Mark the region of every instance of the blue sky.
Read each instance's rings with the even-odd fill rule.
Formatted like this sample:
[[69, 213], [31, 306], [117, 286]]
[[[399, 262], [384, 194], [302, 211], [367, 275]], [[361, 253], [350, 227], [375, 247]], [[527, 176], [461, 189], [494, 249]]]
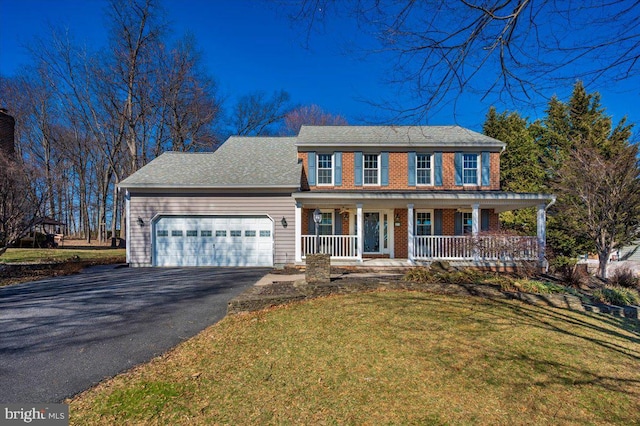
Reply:
[[[286, 15], [274, 5], [260, 0], [165, 0], [164, 4], [175, 36], [188, 32], [194, 35], [202, 52], [206, 70], [216, 80], [230, 107], [236, 97], [258, 90], [269, 92], [282, 89], [290, 93], [293, 102], [300, 104], [317, 104], [330, 113], [343, 115], [352, 125], [374, 120], [389, 121], [389, 115], [365, 101], [391, 98], [409, 107], [409, 98], [384, 82], [389, 70], [387, 61], [381, 56], [369, 55], [364, 58], [344, 54], [346, 42], [367, 44], [365, 36], [358, 33], [348, 21], [333, 20], [325, 31], [311, 37], [309, 48], [305, 46], [304, 31], [293, 26]], [[0, 0], [0, 75], [11, 76], [29, 59], [23, 46], [37, 37], [48, 37], [50, 24], [67, 27], [73, 35], [90, 49], [100, 48], [106, 44], [105, 21], [102, 15], [105, 5], [104, 0]], [[477, 94], [465, 94], [459, 100], [455, 109], [451, 103], [434, 113], [425, 124], [457, 124], [479, 131], [491, 103]], [[627, 80], [615, 86], [587, 88], [601, 92], [603, 104], [616, 121], [626, 114], [631, 122], [640, 123], [640, 81]], [[497, 103], [498, 111], [516, 109], [533, 119], [542, 116], [546, 101], [540, 98], [538, 110], [529, 107]], [[565, 101], [571, 92], [571, 85], [557, 88], [556, 94]]]

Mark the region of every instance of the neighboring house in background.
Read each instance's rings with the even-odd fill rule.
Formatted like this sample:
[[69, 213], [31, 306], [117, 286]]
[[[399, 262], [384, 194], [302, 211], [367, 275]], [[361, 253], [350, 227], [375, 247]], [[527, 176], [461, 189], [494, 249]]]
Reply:
[[[546, 207], [555, 197], [545, 194], [500, 191], [500, 154], [506, 148], [503, 142], [457, 126], [303, 126], [297, 137], [230, 137], [215, 153], [165, 153], [119, 184], [127, 193], [127, 261], [134, 266], [268, 266], [303, 263], [306, 255], [315, 251], [316, 241], [313, 213], [318, 208], [322, 216], [319, 226], [320, 250], [335, 259], [358, 263], [368, 258], [406, 259], [409, 263], [439, 259], [473, 262], [544, 260]], [[509, 237], [491, 233], [499, 230], [499, 212], [535, 206], [538, 210], [538, 237]]]
[[617, 260], [623, 260], [635, 261], [640, 262], [640, 241], [636, 241], [628, 246], [621, 247], [618, 251], [619, 255]]

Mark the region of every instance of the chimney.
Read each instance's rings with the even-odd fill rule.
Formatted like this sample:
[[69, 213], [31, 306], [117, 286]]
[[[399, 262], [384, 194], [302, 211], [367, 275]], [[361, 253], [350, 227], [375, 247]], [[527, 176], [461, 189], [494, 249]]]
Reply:
[[0, 108], [0, 153], [7, 158], [13, 159], [15, 156], [14, 134], [15, 128], [15, 119], [10, 115], [8, 113], [7, 109]]

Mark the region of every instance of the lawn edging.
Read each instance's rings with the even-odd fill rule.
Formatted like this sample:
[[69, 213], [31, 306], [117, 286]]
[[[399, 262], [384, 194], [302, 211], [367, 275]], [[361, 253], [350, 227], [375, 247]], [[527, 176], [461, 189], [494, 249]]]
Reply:
[[566, 293], [543, 294], [501, 290], [499, 286], [486, 284], [426, 283], [413, 282], [384, 277], [351, 278], [347, 275], [333, 280], [328, 283], [309, 283], [304, 280], [292, 281], [280, 281], [267, 285], [253, 286], [231, 300], [227, 307], [227, 314], [236, 314], [257, 311], [296, 302], [329, 296], [378, 291], [398, 290], [403, 291], [416, 291], [447, 295], [474, 296], [497, 300], [513, 299], [532, 305], [547, 306], [581, 312], [591, 312], [639, 320], [640, 306], [619, 306], [584, 302], [579, 296]]

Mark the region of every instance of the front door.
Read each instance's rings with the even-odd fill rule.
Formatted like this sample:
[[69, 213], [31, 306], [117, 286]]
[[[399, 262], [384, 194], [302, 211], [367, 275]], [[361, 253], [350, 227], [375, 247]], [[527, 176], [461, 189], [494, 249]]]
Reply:
[[364, 253], [381, 253], [380, 236], [380, 212], [364, 212]]

